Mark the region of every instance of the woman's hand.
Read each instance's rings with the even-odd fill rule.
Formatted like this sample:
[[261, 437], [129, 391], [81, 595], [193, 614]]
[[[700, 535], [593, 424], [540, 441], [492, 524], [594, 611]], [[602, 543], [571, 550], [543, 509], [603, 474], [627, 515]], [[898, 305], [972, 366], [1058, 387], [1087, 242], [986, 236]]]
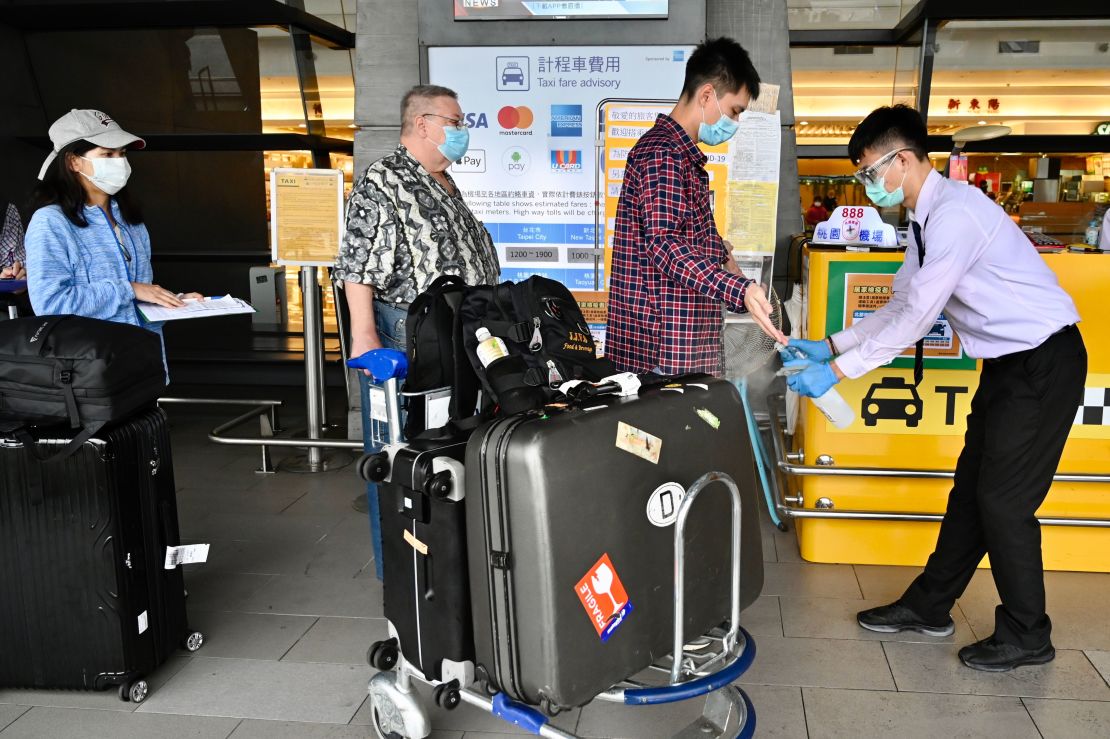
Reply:
[[16, 260], [11, 266], [0, 269], [0, 279], [9, 279], [22, 280], [26, 279], [26, 271], [22, 263]]
[[132, 282], [131, 285], [134, 291], [136, 299], [141, 301], [172, 308], [180, 307], [185, 304], [176, 294], [157, 285], [146, 283], [142, 283]]

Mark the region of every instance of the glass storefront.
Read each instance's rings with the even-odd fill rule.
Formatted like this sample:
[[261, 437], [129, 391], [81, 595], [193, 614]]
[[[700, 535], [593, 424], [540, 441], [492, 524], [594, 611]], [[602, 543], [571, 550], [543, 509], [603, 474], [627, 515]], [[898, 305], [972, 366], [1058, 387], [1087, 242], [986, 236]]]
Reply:
[[[1014, 138], [998, 140], [999, 151], [967, 154], [967, 180], [998, 201], [1024, 228], [1041, 231], [1067, 243], [1082, 242], [1091, 219], [1100, 219], [1110, 197], [1110, 157], [1101, 141], [1088, 152], [1080, 145], [1070, 152], [1006, 149], [1045, 146], [1054, 137], [1110, 133], [1110, 19], [1079, 20], [930, 21], [936, 28], [931, 74], [925, 75], [928, 97], [927, 129], [931, 136], [948, 136], [963, 128], [994, 124], [1009, 126]], [[855, 169], [842, 153], [831, 159], [829, 151], [842, 152], [857, 123], [874, 108], [901, 102], [918, 107], [922, 52], [920, 32], [911, 46], [852, 45], [791, 48], [802, 214], [818, 199], [839, 205], [868, 204], [865, 194], [850, 176]], [[863, 29], [891, 29], [899, 23], [914, 4], [893, 1], [875, 3], [790, 0], [791, 31], [843, 29], [846, 42]], [[948, 151], [929, 152], [937, 169], [944, 169]], [[823, 147], [817, 156], [806, 155]]]

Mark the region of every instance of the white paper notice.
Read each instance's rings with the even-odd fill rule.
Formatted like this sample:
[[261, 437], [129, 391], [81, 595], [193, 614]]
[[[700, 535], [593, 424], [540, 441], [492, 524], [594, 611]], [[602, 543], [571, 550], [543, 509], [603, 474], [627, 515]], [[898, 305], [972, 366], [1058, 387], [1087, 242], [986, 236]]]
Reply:
[[254, 313], [255, 309], [248, 303], [229, 295], [220, 297], [208, 297], [201, 299], [186, 299], [183, 306], [175, 308], [170, 308], [150, 303], [139, 301], [135, 303], [145, 319], [149, 322], [166, 321]]
[[759, 88], [759, 94], [756, 100], [751, 101], [747, 109], [752, 112], [773, 113], [778, 110], [778, 102], [780, 90], [780, 86], [775, 84], [761, 82]]
[[383, 422], [388, 422], [387, 399], [385, 390], [380, 387], [372, 386], [368, 388], [369, 392], [370, 407], [372, 420]]
[[739, 117], [739, 128], [732, 140], [732, 154], [729, 166], [729, 180], [736, 181], [779, 182], [781, 147], [781, 130], [779, 113], [761, 113], [746, 111]]
[[165, 569], [171, 570], [178, 566], [183, 564], [202, 563], [206, 562], [210, 548], [210, 544], [196, 544], [173, 547], [167, 547], [165, 563]]
[[137, 620], [138, 624], [138, 633], [141, 635], [148, 629], [149, 625], [149, 621], [148, 612], [144, 611], [139, 615]]

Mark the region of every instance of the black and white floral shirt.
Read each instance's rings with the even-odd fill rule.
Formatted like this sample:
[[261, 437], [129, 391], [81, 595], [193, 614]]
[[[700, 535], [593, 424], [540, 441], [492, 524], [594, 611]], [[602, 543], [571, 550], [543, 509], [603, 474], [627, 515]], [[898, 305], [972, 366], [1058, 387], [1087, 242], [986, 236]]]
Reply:
[[334, 280], [371, 285], [377, 299], [393, 304], [409, 304], [438, 277], [445, 274], [458, 275], [469, 285], [496, 284], [500, 270], [492, 238], [481, 222], [474, 216], [459, 193], [452, 195], [401, 145], [391, 154], [371, 164], [355, 184], [347, 205], [346, 230], [335, 265]]
[[9, 203], [0, 219], [0, 268], [9, 267], [15, 262], [26, 263], [26, 255], [24, 241], [24, 231], [19, 214], [14, 205]]

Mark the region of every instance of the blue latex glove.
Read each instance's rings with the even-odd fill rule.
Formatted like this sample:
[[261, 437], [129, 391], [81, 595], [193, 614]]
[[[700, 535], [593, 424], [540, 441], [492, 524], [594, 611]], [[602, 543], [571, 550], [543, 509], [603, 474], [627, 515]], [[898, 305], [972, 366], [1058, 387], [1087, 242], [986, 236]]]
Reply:
[[830, 365], [825, 363], [810, 363], [806, 368], [789, 376], [787, 380], [788, 387], [799, 394], [813, 398], [819, 397], [823, 395], [839, 381]]
[[791, 338], [788, 343], [788, 347], [801, 352], [807, 358], [815, 362], [825, 362], [832, 359], [832, 352], [827, 342], [824, 340], [817, 341]]

